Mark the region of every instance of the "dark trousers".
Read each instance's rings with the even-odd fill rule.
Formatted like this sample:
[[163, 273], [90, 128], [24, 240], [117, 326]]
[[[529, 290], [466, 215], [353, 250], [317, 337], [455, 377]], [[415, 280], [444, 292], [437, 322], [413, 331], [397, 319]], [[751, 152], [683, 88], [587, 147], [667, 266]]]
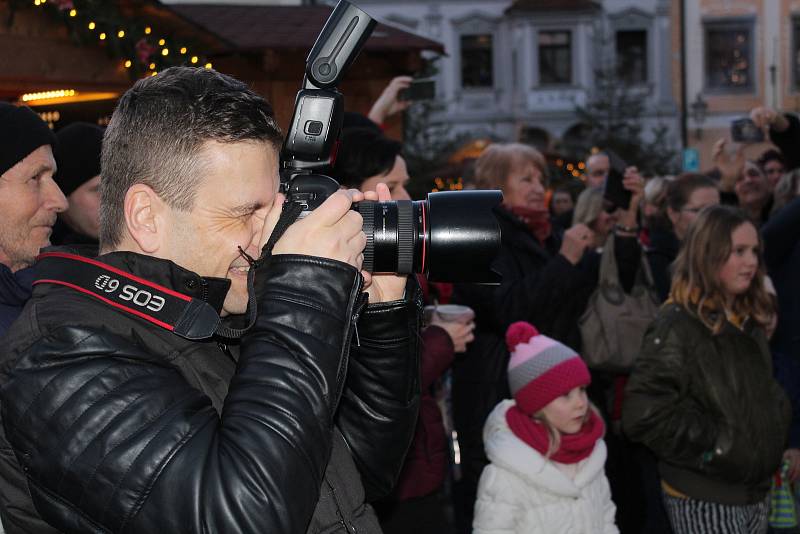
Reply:
[[446, 505], [442, 490], [438, 490], [428, 495], [401, 501], [383, 502], [376, 506], [376, 509], [384, 534], [452, 534], [452, 528], [447, 518]]

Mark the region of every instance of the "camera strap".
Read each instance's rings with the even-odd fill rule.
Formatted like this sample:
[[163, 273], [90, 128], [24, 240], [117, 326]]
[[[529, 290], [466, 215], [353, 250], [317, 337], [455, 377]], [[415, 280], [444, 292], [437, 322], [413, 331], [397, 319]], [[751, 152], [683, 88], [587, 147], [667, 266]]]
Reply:
[[73, 254], [60, 252], [46, 252], [37, 257], [37, 278], [32, 284], [51, 284], [60, 285], [90, 296], [126, 313], [136, 316], [186, 339], [198, 340], [212, 337], [220, 325], [220, 318], [216, 311], [208, 302], [188, 296], [131, 274], [97, 260]]
[[247, 278], [248, 298], [247, 312], [248, 316], [248, 324], [243, 328], [233, 328], [220, 324], [216, 332], [219, 336], [231, 339], [238, 339], [254, 325], [257, 317], [257, 305], [254, 279], [256, 269], [268, 261], [271, 256], [273, 247], [290, 225], [296, 221], [303, 209], [299, 203], [286, 202], [283, 207], [280, 217], [267, 242], [262, 249], [261, 256], [256, 260], [249, 256], [240, 247], [240, 252], [250, 265]]
[[138, 317], [188, 340], [206, 339], [216, 335], [230, 339], [238, 339], [254, 325], [258, 313], [254, 283], [255, 270], [267, 261], [276, 242], [297, 218], [303, 209], [299, 204], [287, 203], [259, 259], [255, 260], [241, 252], [251, 265], [248, 275], [248, 325], [239, 329], [223, 325], [217, 311], [207, 302], [175, 291], [94, 259], [66, 252], [49, 252], [41, 254], [37, 259], [37, 278], [32, 284], [52, 284], [64, 286], [94, 298], [124, 312]]

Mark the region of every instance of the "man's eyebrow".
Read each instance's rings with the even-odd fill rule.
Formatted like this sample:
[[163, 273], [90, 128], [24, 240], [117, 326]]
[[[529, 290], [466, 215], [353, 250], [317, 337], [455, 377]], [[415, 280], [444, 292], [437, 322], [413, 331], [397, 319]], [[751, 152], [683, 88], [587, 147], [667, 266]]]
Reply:
[[237, 215], [246, 215], [254, 212], [260, 209], [264, 206], [261, 202], [254, 201], [254, 202], [245, 203], [235, 207], [230, 210], [232, 214]]
[[56, 168], [52, 165], [45, 163], [43, 163], [36, 168], [33, 172], [29, 173], [29, 176], [35, 177], [49, 171], [55, 174]]

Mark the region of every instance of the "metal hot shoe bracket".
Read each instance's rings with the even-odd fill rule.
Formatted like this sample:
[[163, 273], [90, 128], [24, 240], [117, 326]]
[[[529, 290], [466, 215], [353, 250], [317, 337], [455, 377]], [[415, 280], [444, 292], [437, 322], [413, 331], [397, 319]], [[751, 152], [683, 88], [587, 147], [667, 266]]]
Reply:
[[33, 284], [54, 284], [67, 287], [95, 298], [115, 308], [136, 316], [189, 340], [207, 339], [213, 336], [220, 323], [220, 317], [211, 305], [205, 301], [193, 298], [96, 260], [69, 253], [49, 252], [38, 256], [37, 277]]

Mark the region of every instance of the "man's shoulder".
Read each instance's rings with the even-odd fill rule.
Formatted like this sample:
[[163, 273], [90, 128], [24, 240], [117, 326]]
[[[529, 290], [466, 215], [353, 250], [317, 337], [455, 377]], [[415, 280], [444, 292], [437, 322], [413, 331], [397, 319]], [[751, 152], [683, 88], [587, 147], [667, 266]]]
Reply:
[[[63, 287], [51, 287], [38, 286], [16, 321], [7, 332], [4, 343], [0, 344], [0, 361], [6, 373], [23, 356], [31, 358], [34, 352], [37, 359], [45, 359], [68, 353], [92, 352], [109, 354], [125, 352], [128, 347], [168, 348], [168, 344], [151, 329], [144, 328], [137, 324], [135, 318], [127, 316], [94, 299]], [[146, 351], [138, 351], [144, 356]]]

